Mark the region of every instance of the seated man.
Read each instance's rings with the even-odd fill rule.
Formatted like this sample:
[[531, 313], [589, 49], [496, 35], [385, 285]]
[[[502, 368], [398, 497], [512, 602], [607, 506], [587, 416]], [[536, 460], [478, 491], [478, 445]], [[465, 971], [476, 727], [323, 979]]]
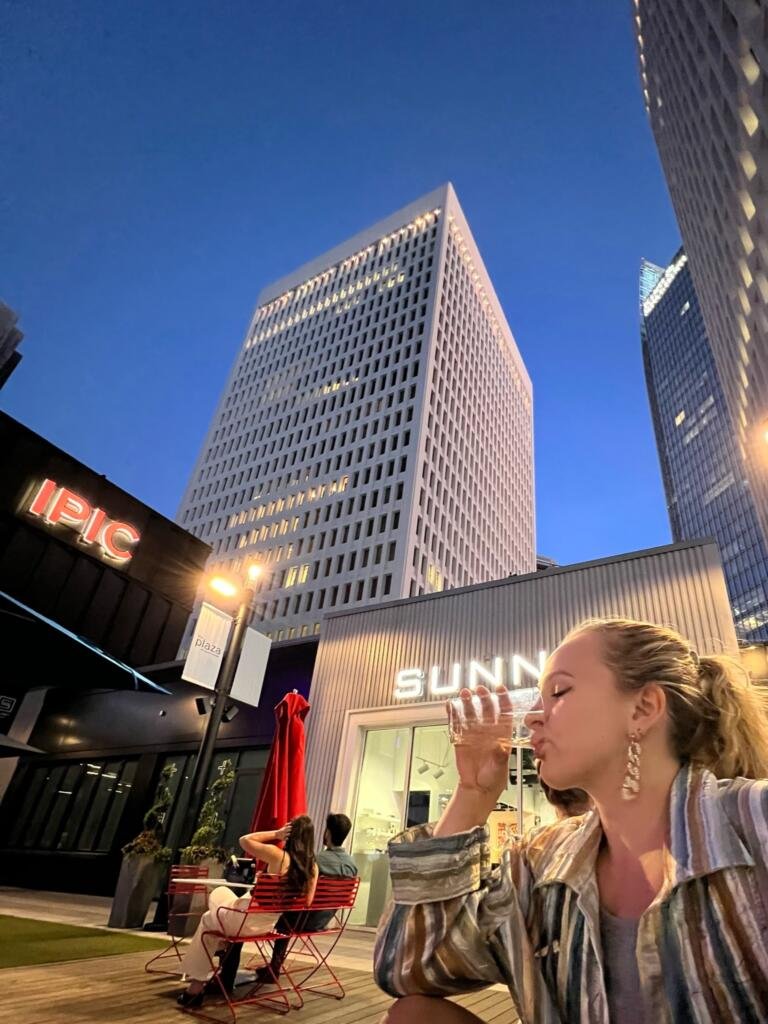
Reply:
[[[335, 877], [357, 877], [358, 869], [351, 857], [342, 847], [352, 827], [350, 819], [342, 813], [330, 813], [327, 817], [323, 840], [324, 848], [315, 858], [320, 876]], [[334, 919], [335, 911], [326, 909], [317, 911], [284, 913], [276, 923], [274, 930], [288, 934], [298, 922], [303, 930], [312, 931], [324, 929]], [[289, 942], [287, 938], [275, 941], [270, 967], [262, 966], [248, 982], [271, 983], [279, 973], [286, 955]], [[229, 991], [234, 986], [240, 959], [241, 944], [231, 946], [222, 965], [221, 976], [222, 982]]]

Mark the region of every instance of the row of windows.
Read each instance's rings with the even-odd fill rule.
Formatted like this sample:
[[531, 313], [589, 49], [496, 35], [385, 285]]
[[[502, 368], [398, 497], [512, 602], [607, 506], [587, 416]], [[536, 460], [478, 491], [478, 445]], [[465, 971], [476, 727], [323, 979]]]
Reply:
[[[316, 590], [310, 590], [264, 602], [255, 607], [254, 619], [270, 624], [291, 617], [320, 612], [326, 613], [343, 606], [387, 598], [391, 596], [392, 574], [388, 573], [382, 576], [372, 576], [346, 582]], [[284, 639], [278, 635], [276, 639]]]
[[[211, 499], [186, 508], [181, 522], [194, 522], [225, 509], [241, 506], [249, 495], [251, 501], [271, 494], [281, 494], [288, 488], [292, 488], [300, 484], [319, 480], [342, 467], [342, 460], [345, 467], [351, 466], [354, 455], [357, 465], [364, 460], [364, 448], [359, 448], [356, 453], [346, 452], [343, 456], [339, 454], [308, 467], [292, 467], [290, 472], [281, 474], [262, 483], [246, 487], [235, 494], [228, 493], [234, 488], [241, 488], [243, 484], [250, 484], [256, 474], [253, 466], [244, 465], [240, 470], [241, 462], [245, 456], [241, 453], [235, 473], [223, 481], [214, 481], [195, 489], [190, 500]], [[375, 404], [377, 411], [412, 402], [416, 394], [416, 384], [407, 389], [402, 388], [379, 398]], [[355, 410], [346, 410], [352, 415]]]
[[272, 324], [286, 311], [294, 313], [305, 309], [320, 298], [325, 298], [334, 290], [343, 289], [385, 265], [385, 261], [395, 260], [424, 244], [428, 238], [435, 239], [440, 209], [427, 212], [410, 223], [324, 271], [281, 296], [262, 305], [255, 315], [254, 321], [259, 327]]

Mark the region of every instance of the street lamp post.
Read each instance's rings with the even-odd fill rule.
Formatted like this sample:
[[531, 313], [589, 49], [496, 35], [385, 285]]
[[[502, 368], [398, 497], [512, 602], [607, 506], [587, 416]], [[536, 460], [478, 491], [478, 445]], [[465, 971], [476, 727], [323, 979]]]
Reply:
[[[180, 830], [172, 859], [173, 863], [179, 850], [188, 844], [191, 839], [202, 804], [219, 729], [234, 679], [249, 619], [255, 592], [255, 583], [260, 571], [258, 566], [251, 566], [248, 571], [247, 582], [241, 589], [241, 600], [235, 617], [232, 631], [216, 681], [211, 702], [211, 712], [206, 721], [206, 725], [199, 746], [189, 787]], [[217, 578], [211, 581], [211, 586], [226, 597], [233, 597], [239, 589], [227, 580]]]
[[[176, 812], [181, 818], [181, 825], [171, 853], [170, 864], [176, 863], [180, 850], [189, 844], [192, 837], [203, 800], [208, 776], [213, 758], [218, 732], [233, 683], [249, 619], [255, 592], [255, 583], [261, 571], [258, 565], [250, 565], [247, 575], [247, 582], [241, 588], [223, 577], [217, 577], [209, 581], [209, 586], [227, 599], [241, 593], [241, 599], [211, 698], [211, 708], [199, 746], [189, 786], [181, 790], [181, 807]], [[145, 925], [145, 930], [165, 930], [168, 925], [168, 904], [164, 892], [159, 899], [153, 923]]]

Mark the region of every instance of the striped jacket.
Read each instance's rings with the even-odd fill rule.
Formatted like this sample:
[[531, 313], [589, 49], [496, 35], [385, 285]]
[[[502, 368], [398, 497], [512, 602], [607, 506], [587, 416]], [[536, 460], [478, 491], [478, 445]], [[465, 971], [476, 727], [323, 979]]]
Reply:
[[[377, 984], [394, 997], [409, 994], [450, 995], [497, 983], [506, 984], [524, 1024], [609, 1024], [603, 969], [595, 862], [603, 831], [595, 811], [540, 830], [507, 846], [500, 867], [490, 870], [487, 827], [448, 837], [432, 838], [430, 825], [410, 829], [394, 839], [389, 848], [393, 901], [380, 924], [374, 955]], [[669, 835], [663, 887], [639, 921], [637, 955], [646, 1020], [655, 1024], [692, 1024], [696, 1022], [768, 1023], [768, 782], [739, 779], [719, 781], [708, 771], [683, 767], [672, 785]]]

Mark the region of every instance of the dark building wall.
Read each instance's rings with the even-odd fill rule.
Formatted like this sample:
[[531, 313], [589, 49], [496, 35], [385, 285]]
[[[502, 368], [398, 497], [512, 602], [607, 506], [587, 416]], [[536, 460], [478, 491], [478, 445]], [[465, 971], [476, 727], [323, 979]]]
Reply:
[[[174, 659], [194, 600], [196, 586], [210, 550], [208, 546], [8, 416], [0, 412], [0, 589], [91, 641], [118, 658], [136, 666]], [[103, 508], [111, 519], [127, 522], [138, 530], [141, 536], [131, 560], [117, 565], [101, 557], [95, 545], [83, 546], [74, 530], [62, 525], [50, 527], [25, 511], [38, 485], [47, 477], [85, 497], [94, 507]]]
[[[25, 887], [49, 889], [111, 896], [121, 864], [121, 847], [140, 831], [143, 815], [152, 802], [161, 769], [170, 761], [178, 766], [174, 803], [169, 818], [170, 843], [181, 822], [173, 812], [187, 783], [206, 720], [196, 709], [195, 697], [209, 698], [211, 692], [180, 680], [180, 662], [147, 673], [172, 693], [154, 694], [49, 691], [30, 742], [51, 753], [48, 758], [31, 758], [21, 763], [0, 809], [0, 883]], [[258, 709], [241, 705], [233, 720], [221, 724], [212, 773], [225, 755], [233, 760], [237, 777], [227, 799], [225, 846], [235, 846], [237, 836], [247, 829], [257, 798], [274, 730], [274, 706], [294, 688], [308, 699], [318, 642], [313, 640], [280, 645], [271, 650]]]

